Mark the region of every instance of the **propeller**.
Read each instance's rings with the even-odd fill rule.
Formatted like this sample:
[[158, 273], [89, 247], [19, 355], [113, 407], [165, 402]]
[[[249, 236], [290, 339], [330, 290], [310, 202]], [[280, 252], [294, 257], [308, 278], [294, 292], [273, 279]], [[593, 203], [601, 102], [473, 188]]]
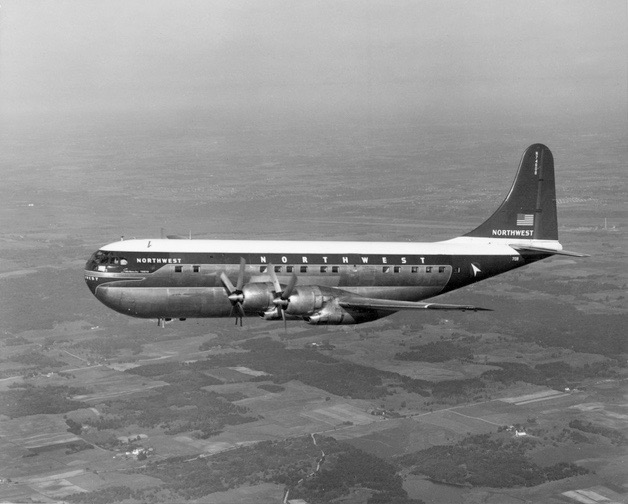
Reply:
[[290, 296], [292, 293], [297, 282], [297, 275], [293, 272], [288, 284], [283, 292], [278, 279], [273, 265], [269, 263], [268, 268], [269, 275], [273, 284], [274, 290], [274, 296], [273, 303], [276, 307], [278, 314], [280, 314], [284, 322], [285, 329], [287, 332], [287, 323], [285, 315], [285, 309], [288, 305]]
[[234, 286], [226, 274], [223, 271], [220, 276], [221, 281], [226, 291], [228, 298], [232, 305], [230, 316], [232, 316], [236, 311], [235, 318], [235, 323], [237, 326], [239, 320], [241, 327], [243, 324], [243, 318], [245, 314], [242, 304], [244, 300], [244, 295], [242, 290], [244, 282], [244, 276], [246, 264], [245, 259], [241, 257], [239, 271], [236, 286]]

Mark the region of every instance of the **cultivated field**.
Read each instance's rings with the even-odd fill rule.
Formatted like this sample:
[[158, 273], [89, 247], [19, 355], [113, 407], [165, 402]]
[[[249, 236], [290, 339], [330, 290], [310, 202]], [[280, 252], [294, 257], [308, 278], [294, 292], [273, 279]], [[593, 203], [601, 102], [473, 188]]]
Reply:
[[[329, 141], [325, 128], [277, 131], [260, 136], [237, 128], [216, 133], [213, 125], [175, 135], [159, 126], [159, 118], [151, 132], [140, 133], [136, 123], [103, 125], [96, 131], [66, 125], [65, 149], [52, 155], [56, 137], [44, 128], [27, 136], [2, 132], [0, 163], [5, 182], [0, 189], [0, 357], [0, 501], [61, 501], [76, 492], [84, 494], [122, 487], [134, 492], [157, 492], [163, 480], [140, 472], [148, 464], [206, 462], [292, 439], [326, 436], [392, 463], [396, 457], [485, 435], [518, 441], [514, 430], [523, 431], [533, 445], [526, 456], [539, 467], [564, 462], [587, 468], [592, 472], [527, 488], [447, 487], [398, 467], [409, 496], [429, 502], [547, 502], [626, 501], [625, 458], [628, 431], [626, 347], [626, 193], [621, 190], [628, 151], [621, 132], [613, 131], [598, 144], [575, 142], [587, 132], [542, 129], [556, 158], [561, 240], [567, 249], [591, 253], [591, 259], [551, 259], [442, 297], [442, 302], [471, 303], [492, 308], [494, 312], [447, 314], [402, 313], [361, 327], [312, 327], [250, 319], [240, 329], [230, 320], [187, 320], [158, 329], [154, 321], [133, 320], [106, 310], [84, 286], [82, 264], [97, 247], [123, 236], [158, 236], [161, 230], [202, 237], [277, 239], [438, 240], [458, 235], [483, 220], [503, 198], [514, 173], [523, 138], [538, 137], [538, 129], [524, 126], [512, 137], [483, 128], [436, 132], [414, 125], [392, 126], [369, 138], [368, 153], [362, 147], [364, 131], [354, 127], [338, 132], [339, 141]], [[260, 481], [205, 495], [201, 502], [268, 502], [283, 498], [286, 484]], [[427, 345], [464, 351], [465, 356], [431, 361], [399, 359], [399, 354]], [[280, 345], [255, 363], [247, 346], [252, 342]], [[303, 367], [287, 378], [272, 367], [279, 351], [287, 368], [296, 362]], [[303, 350], [313, 342], [333, 344], [332, 350]], [[320, 452], [315, 449], [304, 467], [316, 466]]]

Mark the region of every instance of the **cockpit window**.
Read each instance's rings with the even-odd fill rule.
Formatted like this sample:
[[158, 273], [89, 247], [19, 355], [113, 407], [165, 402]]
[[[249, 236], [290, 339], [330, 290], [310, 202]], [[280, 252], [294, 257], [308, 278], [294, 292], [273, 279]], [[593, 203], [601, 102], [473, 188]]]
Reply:
[[86, 269], [94, 271], [121, 271], [128, 263], [127, 259], [116, 254], [115, 252], [99, 250], [93, 254], [87, 264], [87, 268]]

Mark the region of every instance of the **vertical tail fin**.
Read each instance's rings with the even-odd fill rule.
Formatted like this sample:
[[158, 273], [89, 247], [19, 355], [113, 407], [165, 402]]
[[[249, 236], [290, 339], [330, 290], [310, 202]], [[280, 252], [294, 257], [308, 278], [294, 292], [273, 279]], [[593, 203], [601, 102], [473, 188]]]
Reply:
[[514, 181], [509, 193], [494, 214], [478, 227], [463, 236], [478, 237], [505, 238], [517, 238], [544, 240], [558, 240], [558, 235], [553, 157], [551, 151], [543, 144], [534, 144], [527, 148], [523, 155]]

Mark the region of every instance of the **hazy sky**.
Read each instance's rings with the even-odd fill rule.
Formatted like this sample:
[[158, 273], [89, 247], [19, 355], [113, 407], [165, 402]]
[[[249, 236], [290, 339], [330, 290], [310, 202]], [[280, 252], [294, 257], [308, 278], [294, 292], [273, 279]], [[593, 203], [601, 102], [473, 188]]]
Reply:
[[575, 117], [592, 113], [615, 120], [625, 120], [628, 108], [628, 9], [626, 0], [551, 0], [395, 1], [201, 0], [0, 0], [0, 112], [45, 111], [151, 110], [189, 108], [206, 108], [229, 113], [290, 115], [366, 113], [391, 115], [407, 113], [448, 114], [462, 117], [485, 113], [546, 115], [567, 113]]

